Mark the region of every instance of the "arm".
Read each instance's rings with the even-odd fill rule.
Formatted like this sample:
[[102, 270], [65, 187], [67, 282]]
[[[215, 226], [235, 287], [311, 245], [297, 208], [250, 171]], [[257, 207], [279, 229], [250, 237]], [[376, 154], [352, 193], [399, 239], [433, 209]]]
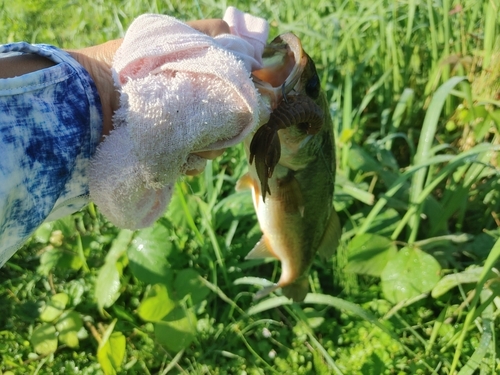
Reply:
[[[66, 51], [87, 70], [93, 79], [95, 83], [101, 99], [104, 120], [103, 127], [103, 135], [108, 135], [112, 128], [112, 116], [119, 104], [119, 95], [114, 86], [110, 68], [116, 51], [122, 43], [122, 39], [117, 39], [98, 45], [76, 50], [68, 50]], [[10, 78], [43, 69], [54, 65], [55, 63], [41, 56], [30, 54], [0, 58], [0, 78]], [[230, 32], [227, 23], [219, 19], [213, 19], [211, 20], [200, 20], [188, 22], [190, 26], [208, 35], [213, 36]], [[199, 156], [207, 157], [204, 154]]]
[[0, 78], [10, 78], [18, 76], [42, 69], [55, 65], [55, 63], [41, 56], [33, 54], [23, 54], [25, 55], [9, 56], [11, 57], [0, 58]]
[[[111, 67], [115, 53], [122, 43], [122, 39], [116, 39], [99, 45], [75, 50], [67, 50], [67, 52], [87, 70], [93, 79], [99, 93], [103, 110], [103, 136], [108, 135], [113, 128], [112, 123], [112, 118], [114, 111], [119, 107], [119, 94], [115, 89], [111, 72]], [[0, 58], [0, 78], [10, 78], [53, 66], [55, 63], [41, 56], [30, 54]], [[213, 36], [230, 32], [229, 27], [223, 20], [217, 19], [201, 20], [187, 22], [188, 25], [208, 35]], [[202, 152], [198, 154], [199, 156], [212, 159], [222, 154], [223, 150], [217, 151]], [[191, 171], [187, 174], [194, 174], [200, 171]]]

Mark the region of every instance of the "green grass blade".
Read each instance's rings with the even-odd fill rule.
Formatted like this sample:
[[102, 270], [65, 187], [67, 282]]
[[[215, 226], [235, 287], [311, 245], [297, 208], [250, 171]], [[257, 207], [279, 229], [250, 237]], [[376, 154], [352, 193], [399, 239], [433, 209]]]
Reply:
[[497, 261], [500, 257], [500, 239], [496, 241], [496, 242], [487, 258], [480, 277], [475, 289], [475, 294], [470, 306], [470, 310], [467, 315], [460, 335], [457, 344], [452, 364], [449, 372], [454, 373], [459, 361], [466, 335], [475, 316], [478, 301], [485, 283], [486, 283], [488, 274], [494, 266]]
[[[399, 99], [395, 109], [390, 122], [390, 126], [388, 130], [388, 134], [398, 133], [405, 111], [410, 107], [415, 95], [413, 90], [409, 88], [405, 88]], [[386, 143], [386, 149], [390, 150], [392, 146], [392, 139], [389, 139]]]
[[254, 315], [270, 309], [273, 309], [280, 306], [289, 305], [293, 303], [290, 299], [284, 296], [278, 297], [272, 297], [264, 300], [249, 308], [247, 313], [250, 315]]
[[193, 217], [191, 214], [189, 209], [187, 203], [184, 193], [184, 189], [182, 187], [181, 182], [176, 182], [176, 192], [180, 200], [187, 223], [190, 228], [195, 234], [196, 237], [200, 243], [200, 244], [204, 244], [204, 238], [201, 234], [196, 225]]
[[419, 165], [410, 168], [397, 178], [386, 192], [381, 196], [357, 231], [358, 235], [359, 234], [365, 233], [377, 216], [381, 211], [387, 203], [389, 198], [393, 197], [398, 191], [404, 187], [406, 182], [415, 174], [421, 169], [433, 164], [446, 162], [451, 160], [454, 157], [446, 155], [438, 155], [426, 161]]
[[[470, 159], [483, 154], [488, 154], [491, 150], [500, 149], [500, 147], [496, 147], [489, 144], [480, 144], [469, 150], [458, 155], [449, 161], [447, 165], [439, 171], [439, 173], [433, 177], [430, 183], [422, 190], [420, 194], [414, 202], [414, 205], [410, 206], [409, 208], [393, 233], [391, 237], [393, 240], [397, 239], [403, 228], [413, 216], [417, 214], [419, 208], [426, 198], [430, 196], [436, 187], [446, 178], [453, 173], [456, 169], [465, 164], [477, 162], [480, 163], [481, 168], [485, 168], [482, 160], [478, 160]], [[439, 212], [439, 220], [446, 220], [446, 206], [444, 210]], [[476, 180], [473, 180], [469, 186]]]
[[484, 5], [487, 9], [485, 13], [484, 38], [484, 56], [483, 67], [486, 71], [490, 66], [491, 58], [494, 51], [494, 45], [496, 37], [496, 32], [498, 27], [498, 23], [500, 8], [500, 2], [492, 0], [487, 2], [488, 3]]
[[430, 42], [432, 61], [432, 66], [435, 66], [437, 63], [439, 58], [438, 55], [438, 40], [433, 11], [433, 4], [432, 0], [427, 0], [427, 8], [428, 20], [430, 24], [430, 35], [431, 39]]
[[[352, 129], [352, 80], [351, 76], [348, 72], [345, 77], [344, 84], [343, 102], [342, 128], [342, 134], [348, 134]], [[347, 171], [347, 163], [348, 159], [349, 147], [343, 147], [342, 150], [342, 169]]]
[[309, 321], [304, 313], [299, 304], [293, 304], [290, 306], [285, 306], [285, 310], [292, 316], [293, 316], [299, 325], [304, 328], [310, 340], [316, 348], [321, 354], [326, 362], [336, 375], [344, 375], [333, 359], [326, 350], [321, 344], [316, 337], [312, 329], [307, 322]]
[[405, 43], [409, 43], [413, 33], [413, 27], [415, 16], [416, 9], [417, 5], [415, 0], [409, 0], [408, 9], [407, 13], [408, 17], [406, 26]]
[[[424, 120], [414, 161], [414, 165], [418, 165], [432, 157], [431, 151], [436, 133], [439, 120], [444, 103], [450, 92], [457, 84], [465, 80], [465, 77], [453, 77], [438, 88], [431, 101]], [[410, 192], [410, 204], [415, 204], [424, 187], [427, 169], [423, 168], [415, 174], [412, 180], [412, 186]], [[410, 222], [411, 232], [409, 240], [410, 244], [416, 240], [420, 222], [420, 214], [423, 206], [419, 205], [417, 214], [412, 216]]]
[[482, 324], [483, 330], [479, 344], [472, 355], [461, 370], [459, 371], [458, 375], [472, 375], [480, 367], [481, 363], [490, 350], [490, 346], [493, 338], [493, 330], [494, 322], [489, 318], [483, 318], [483, 322]]
[[433, 328], [425, 349], [425, 353], [428, 355], [430, 353], [437, 338], [441, 327], [444, 322], [448, 308], [450, 306], [446, 305], [443, 309], [438, 317], [434, 323]]

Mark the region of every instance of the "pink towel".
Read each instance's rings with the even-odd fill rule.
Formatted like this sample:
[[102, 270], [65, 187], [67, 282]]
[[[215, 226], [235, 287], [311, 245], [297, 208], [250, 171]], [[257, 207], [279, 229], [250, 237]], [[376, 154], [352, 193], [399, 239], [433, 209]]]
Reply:
[[214, 150], [231, 146], [241, 141], [270, 115], [268, 110], [261, 99], [250, 78], [251, 71], [260, 68], [262, 54], [268, 34], [268, 26], [265, 20], [241, 12], [231, 6], [226, 12], [225, 18], [230, 26], [232, 34], [225, 34], [212, 38], [169, 16], [148, 14], [138, 17], [128, 29], [123, 42], [114, 58], [113, 71], [116, 86], [120, 92], [120, 106], [113, 119], [115, 130], [100, 144], [91, 164], [89, 181], [91, 198], [112, 223], [120, 227], [134, 229], [151, 225], [164, 211], [170, 200], [176, 179], [187, 170], [203, 168], [205, 160], [191, 154], [200, 151]]

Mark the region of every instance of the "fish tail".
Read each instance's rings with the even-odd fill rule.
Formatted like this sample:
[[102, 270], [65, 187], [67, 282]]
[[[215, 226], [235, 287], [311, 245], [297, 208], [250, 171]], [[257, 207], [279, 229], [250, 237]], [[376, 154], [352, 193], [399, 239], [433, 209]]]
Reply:
[[[298, 279], [292, 283], [282, 287], [282, 291], [285, 296], [291, 299], [295, 302], [302, 302], [305, 298], [308, 293], [309, 289], [309, 285], [307, 276], [303, 276]], [[262, 298], [267, 296], [281, 287], [279, 283], [277, 284], [273, 284], [269, 286], [265, 287], [256, 293], [253, 298], [254, 301]]]
[[303, 276], [296, 280], [292, 283], [283, 287], [282, 291], [285, 296], [294, 300], [294, 302], [302, 302], [305, 298], [308, 293], [309, 289], [309, 284], [307, 276]]

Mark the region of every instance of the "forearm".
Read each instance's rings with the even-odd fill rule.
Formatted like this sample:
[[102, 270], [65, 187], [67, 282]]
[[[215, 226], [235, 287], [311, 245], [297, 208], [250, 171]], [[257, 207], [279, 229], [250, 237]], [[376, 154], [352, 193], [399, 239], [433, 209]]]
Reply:
[[[112, 128], [112, 116], [118, 105], [118, 93], [114, 90], [114, 86], [110, 70], [114, 54], [120, 45], [123, 39], [116, 39], [100, 45], [76, 50], [68, 50], [66, 51], [88, 71], [97, 87], [101, 101], [103, 112], [103, 135], [108, 135]], [[56, 63], [42, 56], [35, 54], [28, 53], [24, 54], [0, 58], [0, 78], [12, 78], [54, 66]]]
[[54, 62], [44, 57], [34, 54], [24, 54], [1, 58], [0, 59], [0, 78], [11, 78], [46, 68], [47, 68], [56, 64]]

